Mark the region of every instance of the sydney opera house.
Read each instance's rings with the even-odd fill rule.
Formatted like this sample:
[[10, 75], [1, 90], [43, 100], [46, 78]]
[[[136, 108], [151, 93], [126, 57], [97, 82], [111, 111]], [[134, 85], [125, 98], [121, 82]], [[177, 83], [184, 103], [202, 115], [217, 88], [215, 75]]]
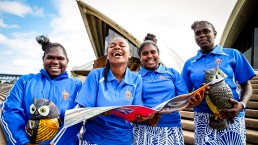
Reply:
[[[125, 38], [130, 42], [130, 46], [132, 57], [129, 62], [128, 67], [133, 71], [138, 71], [140, 67], [140, 61], [137, 52], [137, 50], [140, 45], [141, 41], [137, 40], [132, 34], [107, 16], [88, 4], [82, 0], [77, 0], [78, 8], [79, 9], [89, 38], [97, 60], [93, 61], [78, 67], [74, 67], [71, 72], [74, 77], [83, 77], [83, 80], [93, 68], [104, 67], [106, 60], [106, 51], [108, 42], [113, 38], [117, 36], [121, 36]], [[220, 40], [220, 45], [238, 50], [242, 52], [258, 74], [258, 0], [237, 0], [225, 27], [224, 31]], [[251, 81], [253, 88], [253, 95], [247, 105], [245, 122], [246, 126], [247, 144], [250, 145], [258, 144], [258, 76]], [[182, 125], [185, 143], [189, 145], [194, 143], [194, 138], [193, 109], [187, 109], [182, 111], [181, 110]], [[185, 62], [175, 53], [171, 53], [175, 66], [180, 70]], [[0, 145], [5, 144], [3, 135], [0, 129]], [[5, 97], [5, 93], [0, 99]], [[244, 70], [238, 70], [241, 71], [244, 73]], [[163, 58], [161, 58], [161, 64], [162, 62]]]
[[[77, 0], [78, 7], [81, 13], [82, 18], [89, 37], [91, 43], [97, 59], [91, 62], [79, 67], [75, 67], [72, 71], [73, 75], [77, 76], [81, 75], [86, 76], [92, 68], [104, 67], [106, 60], [106, 50], [108, 42], [113, 38], [117, 36], [122, 36], [129, 40], [130, 44], [131, 52], [133, 57], [130, 60], [128, 67], [133, 71], [138, 71], [140, 66], [139, 58], [137, 54], [137, 50], [141, 42], [135, 38], [132, 34], [112, 20], [107, 16], [96, 9], [89, 5], [83, 0]], [[229, 18], [223, 33], [219, 44], [225, 47], [237, 49], [242, 52], [256, 71], [258, 71], [258, 4], [258, 0], [238, 0]], [[258, 82], [258, 81], [252, 81], [254, 90], [254, 94], [248, 104], [248, 108], [246, 112], [247, 144], [258, 144]], [[184, 134], [185, 144], [194, 144], [193, 133], [194, 129], [193, 120], [193, 114], [192, 110], [181, 110], [183, 132]], [[176, 53], [172, 53], [170, 58], [174, 58], [173, 60], [176, 67], [180, 70], [184, 62]], [[161, 58], [161, 64], [162, 62], [162, 56]], [[241, 71], [245, 70], [238, 70]]]

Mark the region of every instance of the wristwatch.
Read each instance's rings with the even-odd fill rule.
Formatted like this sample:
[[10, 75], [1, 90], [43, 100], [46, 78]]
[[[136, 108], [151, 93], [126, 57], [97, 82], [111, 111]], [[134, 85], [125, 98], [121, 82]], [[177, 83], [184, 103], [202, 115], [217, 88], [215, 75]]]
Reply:
[[241, 101], [240, 103], [243, 105], [243, 111], [247, 110], [246, 109], [246, 106], [244, 102]]

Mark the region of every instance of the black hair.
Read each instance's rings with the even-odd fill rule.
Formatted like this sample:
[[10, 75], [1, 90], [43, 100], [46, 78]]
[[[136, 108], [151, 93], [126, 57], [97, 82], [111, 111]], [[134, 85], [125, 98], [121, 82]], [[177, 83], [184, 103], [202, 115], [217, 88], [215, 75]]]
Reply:
[[69, 63], [69, 61], [66, 50], [61, 44], [57, 43], [51, 43], [49, 39], [50, 38], [45, 37], [47, 36], [42, 35], [38, 36], [37, 35], [36, 39], [38, 43], [42, 45], [42, 49], [44, 52], [43, 56], [42, 57], [43, 61], [45, 56], [48, 52], [49, 54], [50, 48], [55, 47], [60, 47], [62, 49], [67, 60]]
[[104, 72], [104, 75], [105, 87], [107, 91], [107, 84], [108, 74], [110, 67], [110, 63], [108, 59], [107, 59]]
[[159, 49], [157, 45], [157, 40], [155, 35], [150, 33], [149, 33], [145, 36], [144, 41], [140, 46], [137, 52], [139, 56], [140, 57], [141, 57], [141, 53], [145, 45], [150, 44], [154, 45], [156, 48], [159, 54]]
[[202, 24], [206, 24], [211, 26], [213, 31], [216, 36], [217, 32], [214, 26], [212, 26], [214, 25], [207, 21], [196, 21], [191, 25], [191, 29], [195, 31], [195, 30], [198, 26], [198, 25]]
[[[107, 83], [108, 77], [108, 73], [110, 69], [110, 61], [107, 59], [105, 66], [104, 75], [104, 77], [105, 87], [107, 91]], [[116, 38], [112, 39], [112, 41], [115, 39], [120, 38], [124, 40], [126, 40], [126, 41], [128, 44], [128, 40], [123, 37], [114, 37]], [[107, 48], [107, 52], [109, 47], [109, 45]], [[129, 47], [129, 44], [128, 45]]]

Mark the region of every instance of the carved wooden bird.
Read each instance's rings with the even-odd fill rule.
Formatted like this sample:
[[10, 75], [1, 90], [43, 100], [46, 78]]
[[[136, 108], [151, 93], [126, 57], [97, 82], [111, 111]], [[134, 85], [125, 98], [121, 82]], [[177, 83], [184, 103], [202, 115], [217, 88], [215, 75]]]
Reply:
[[27, 134], [32, 144], [33, 143], [37, 143], [46, 141], [51, 139], [55, 136], [57, 132], [60, 127], [61, 122], [60, 121], [59, 115], [60, 115], [59, 111], [57, 107], [54, 103], [49, 100], [42, 98], [38, 99], [34, 98], [34, 102], [30, 107], [30, 119], [27, 123], [26, 127], [25, 128]]

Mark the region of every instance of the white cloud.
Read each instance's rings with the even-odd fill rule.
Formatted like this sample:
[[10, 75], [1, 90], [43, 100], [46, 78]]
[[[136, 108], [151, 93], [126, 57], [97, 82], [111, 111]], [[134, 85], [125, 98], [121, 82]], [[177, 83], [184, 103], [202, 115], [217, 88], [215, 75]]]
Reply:
[[17, 25], [11, 25], [5, 24], [3, 19], [0, 19], [0, 27], [5, 28], [21, 28]]
[[[87, 35], [78, 7], [76, 4], [76, 1], [66, 1], [64, 2], [60, 0], [57, 6], [58, 10], [58, 14], [56, 14], [50, 22], [51, 29], [52, 29], [50, 34], [46, 34], [50, 39], [51, 42], [57, 42], [61, 44], [66, 48], [70, 62], [69, 60], [67, 71], [69, 71], [75, 66], [80, 66], [84, 64], [94, 60], [95, 56]], [[8, 71], [8, 73], [16, 73], [20, 74], [37, 73], [40, 68], [42, 68], [42, 60], [41, 58], [43, 54], [41, 47], [36, 41], [35, 36], [42, 35], [32, 31], [25, 33], [13, 33], [11, 38], [4, 35], [0, 34], [0, 46], [1, 44], [9, 50], [0, 50], [0, 56], [6, 56], [1, 59], [3, 57], [0, 57], [0, 62], [7, 62], [3, 64], [0, 64], [1, 68], [5, 68], [4, 71]], [[10, 58], [6, 60], [6, 58]]]
[[64, 2], [61, 0], [57, 1], [55, 1], [56, 5], [58, 8], [58, 16], [54, 17], [51, 22], [51, 26], [53, 29], [52, 33], [48, 35], [51, 41], [52, 40], [60, 43], [66, 48], [68, 55], [70, 61], [69, 62], [68, 66], [69, 66], [67, 70], [69, 71], [75, 66], [80, 66], [94, 60], [95, 56], [91, 45], [80, 13], [78, 7], [76, 3], [76, 1], [66, 1]]
[[41, 8], [35, 7], [31, 8], [31, 7], [23, 3], [14, 1], [0, 1], [0, 11], [6, 12], [12, 14], [22, 17], [23, 17], [28, 14], [34, 15], [37, 16], [43, 16], [43, 9]]
[[[84, 0], [89, 3], [123, 27], [141, 41], [148, 32], [156, 34], [162, 53], [162, 59], [168, 63], [172, 62], [170, 53], [165, 53], [171, 49], [177, 53], [185, 60], [196, 53], [198, 47], [195, 43], [193, 33], [190, 26], [194, 20], [207, 20], [212, 22], [217, 29], [219, 35], [216, 41], [218, 42], [233, 6], [235, 0], [214, 0], [207, 3], [203, 0], [188, 1], [184, 0], [166, 0], [156, 1], [152, 0], [144, 1], [134, 0], [126, 1], [114, 0], [110, 1], [102, 0]], [[50, 21], [51, 33], [47, 34], [52, 42], [58, 42], [66, 48], [70, 60], [69, 64], [68, 71], [75, 66], [79, 66], [87, 63], [95, 59], [95, 56], [91, 45], [78, 7], [75, 0], [52, 0], [58, 10], [58, 14], [51, 16], [52, 20]], [[5, 62], [0, 65], [8, 73], [26, 74], [31, 73], [37, 73], [42, 66], [42, 58], [43, 53], [40, 45], [36, 43], [35, 36], [41, 35], [34, 31], [25, 33], [13, 33], [11, 38], [6, 35], [0, 34], [0, 62]], [[23, 17], [26, 15], [31, 14], [40, 16], [43, 15], [43, 9], [35, 6], [31, 7], [20, 2], [0, 1], [0, 11], [6, 12]], [[0, 28], [11, 26], [1, 21]]]
[[4, 35], [0, 34], [0, 45], [4, 46], [1, 51], [0, 52], [0, 59], [1, 65], [0, 63], [2, 69], [1, 72], [10, 73], [24, 74], [31, 73], [37, 73], [38, 71], [42, 66], [42, 59], [41, 59], [43, 52], [40, 45], [36, 43], [35, 37], [39, 35], [35, 32], [30, 32], [26, 33], [20, 33], [14, 34], [14, 38], [9, 38]]
[[82, 0], [89, 4], [99, 11], [113, 20], [118, 24], [124, 28], [141, 42], [147, 33], [152, 33], [156, 35], [159, 43], [168, 47], [166, 48], [160, 46], [161, 55], [161, 59], [165, 65], [172, 67], [174, 62], [172, 55], [170, 55], [171, 49], [181, 57], [184, 61], [196, 54], [199, 47], [196, 45], [193, 32], [190, 27], [193, 22], [199, 20], [205, 20], [209, 21], [214, 25], [218, 32], [217, 38], [214, 43], [219, 44], [219, 40], [226, 24], [230, 14], [237, 0], [210, 0], [208, 3], [204, 0], [162, 0], [158, 1], [154, 0], [143, 1], [135, 0], [126, 1], [114, 0], [110, 1], [102, 0]]

